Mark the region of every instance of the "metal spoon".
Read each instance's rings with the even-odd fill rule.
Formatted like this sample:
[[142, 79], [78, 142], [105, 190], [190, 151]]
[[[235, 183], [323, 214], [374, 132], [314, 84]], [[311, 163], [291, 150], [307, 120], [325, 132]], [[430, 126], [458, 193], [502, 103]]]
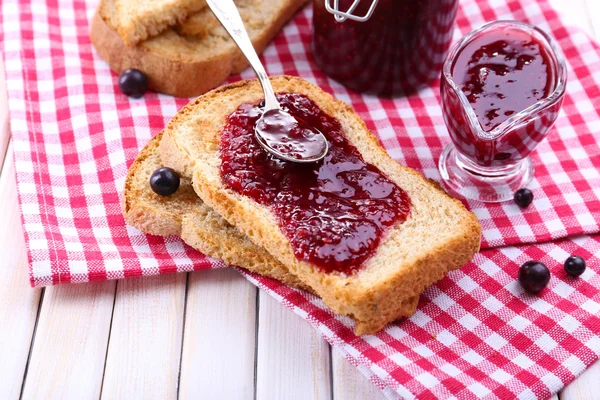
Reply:
[[[264, 111], [257, 123], [255, 129], [255, 136], [263, 148], [277, 157], [287, 161], [303, 163], [315, 162], [324, 158], [328, 151], [328, 143], [324, 135], [317, 129], [299, 121], [282, 109], [277, 99], [267, 74], [255, 51], [236, 6], [232, 0], [207, 0], [207, 4], [246, 57], [257, 76], [263, 89], [265, 100]], [[295, 136], [290, 136], [293, 130]]]

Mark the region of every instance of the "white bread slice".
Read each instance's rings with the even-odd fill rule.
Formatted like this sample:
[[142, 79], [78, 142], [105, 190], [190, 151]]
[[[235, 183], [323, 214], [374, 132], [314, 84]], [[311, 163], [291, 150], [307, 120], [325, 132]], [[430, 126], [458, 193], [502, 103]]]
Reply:
[[[178, 235], [190, 246], [211, 257], [222, 259], [225, 263], [242, 267], [252, 272], [278, 280], [284, 284], [314, 293], [311, 288], [300, 280], [262, 248], [256, 245], [209, 207], [197, 196], [193, 189], [189, 178], [182, 176], [180, 187], [176, 193], [168, 197], [159, 196], [152, 191], [149, 184], [150, 175], [157, 169], [164, 166], [159, 156], [158, 148], [162, 135], [161, 131], [142, 149], [128, 171], [122, 198], [123, 215], [128, 223], [144, 233], [161, 236]], [[418, 302], [418, 296], [404, 300], [401, 312], [402, 316], [410, 316], [415, 312]]]
[[165, 162], [192, 177], [194, 190], [205, 202], [259, 246], [263, 247], [318, 294], [335, 313], [350, 316], [357, 321], [356, 334], [373, 333], [401, 315], [402, 300], [418, 295], [427, 287], [443, 277], [447, 271], [458, 268], [470, 260], [479, 249], [481, 229], [475, 215], [467, 211], [461, 202], [450, 197], [435, 183], [425, 179], [418, 173], [395, 162], [379, 144], [375, 137], [351, 107], [327, 94], [318, 87], [300, 78], [283, 76], [271, 78], [275, 91], [304, 94], [316, 103], [323, 111], [339, 120], [348, 141], [358, 149], [365, 161], [379, 168], [385, 175], [408, 193], [412, 204], [410, 216], [406, 221], [390, 230], [372, 257], [355, 274], [324, 273], [314, 266], [296, 258], [288, 239], [279, 227], [277, 219], [270, 209], [225, 187], [221, 181], [219, 148], [220, 134], [227, 117], [243, 103], [258, 103], [263, 96], [258, 80], [243, 81], [216, 89], [190, 103], [176, 114], [165, 130], [160, 147], [161, 157]]
[[154, 0], [150, 1], [136, 0], [115, 0], [119, 25], [118, 31], [122, 39], [127, 46], [133, 46], [149, 37], [157, 35], [167, 28], [185, 20], [190, 15], [207, 7], [205, 0]]
[[[132, 47], [127, 46], [119, 34], [120, 25], [115, 0], [101, 0], [91, 25], [90, 39], [99, 54], [117, 75], [129, 68], [139, 69], [149, 77], [149, 88], [155, 91], [180, 97], [190, 97], [200, 95], [224, 82], [230, 75], [239, 73], [249, 65], [245, 58], [207, 7], [196, 13], [180, 25], [166, 29], [158, 35], [147, 39]], [[286, 23], [308, 0], [238, 0], [237, 4], [256, 51], [260, 54]]]

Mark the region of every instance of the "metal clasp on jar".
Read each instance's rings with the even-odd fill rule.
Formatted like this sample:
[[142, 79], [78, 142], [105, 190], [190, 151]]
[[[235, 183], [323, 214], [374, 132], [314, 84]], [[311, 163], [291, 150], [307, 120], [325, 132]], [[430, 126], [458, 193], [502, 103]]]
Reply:
[[325, 0], [325, 6], [328, 12], [329, 12], [335, 16], [335, 18], [338, 22], [342, 22], [349, 19], [356, 21], [363, 22], [369, 19], [372, 15], [379, 0], [372, 0], [372, 4], [366, 14], [362, 16], [360, 16], [353, 14], [354, 11], [361, 1], [362, 0], [354, 0], [353, 4], [349, 8], [347, 11], [339, 11], [339, 0]]

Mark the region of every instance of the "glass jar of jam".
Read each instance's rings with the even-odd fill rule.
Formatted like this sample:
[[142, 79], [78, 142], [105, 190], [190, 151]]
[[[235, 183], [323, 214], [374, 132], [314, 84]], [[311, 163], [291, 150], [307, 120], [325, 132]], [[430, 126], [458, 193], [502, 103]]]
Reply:
[[452, 39], [458, 4], [458, 0], [315, 0], [313, 15], [313, 35], [312, 44], [315, 61], [326, 74], [351, 89], [386, 96], [411, 94], [438, 77]]
[[465, 197], [486, 202], [499, 202], [512, 199], [515, 191], [526, 186], [533, 177], [534, 168], [529, 155], [551, 130], [560, 112], [566, 89], [567, 74], [565, 61], [557, 44], [544, 32], [532, 25], [515, 21], [496, 21], [485, 25], [469, 34], [453, 47], [443, 68], [441, 87], [442, 111], [452, 142], [442, 153], [439, 163], [440, 174], [446, 186]]

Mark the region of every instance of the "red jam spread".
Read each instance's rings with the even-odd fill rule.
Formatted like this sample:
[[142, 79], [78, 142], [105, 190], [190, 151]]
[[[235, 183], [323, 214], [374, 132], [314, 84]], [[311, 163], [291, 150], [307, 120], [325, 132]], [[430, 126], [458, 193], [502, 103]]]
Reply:
[[547, 48], [528, 32], [514, 29], [501, 29], [476, 37], [457, 55], [451, 74], [455, 82], [465, 94], [484, 130], [491, 131], [511, 116], [523, 110], [549, 95], [554, 88], [554, 73]]
[[254, 134], [254, 127], [262, 112], [258, 105], [243, 104], [229, 116], [221, 134], [220, 148], [221, 156], [221, 177], [226, 187], [251, 198], [259, 203], [270, 207], [279, 220], [279, 224], [290, 241], [297, 258], [314, 264], [323, 271], [351, 273], [361, 266], [376, 250], [388, 228], [406, 220], [410, 212], [410, 201], [407, 193], [396, 185], [374, 166], [365, 162], [359, 152], [344, 136], [340, 123], [324, 112], [314, 103], [303, 95], [286, 93], [277, 95], [282, 108], [298, 119], [322, 132], [328, 140], [329, 150], [325, 159], [315, 163], [301, 164], [283, 161], [266, 152], [257, 141]]
[[[431, 81], [438, 78], [452, 38], [458, 0], [379, 0], [371, 17], [364, 22], [348, 19], [340, 23], [325, 7], [325, 2], [338, 3], [339, 11], [346, 11], [354, 4], [355, 0], [341, 0], [334, 2], [327, 0], [314, 0], [313, 17], [313, 39], [312, 43], [315, 60], [324, 73], [348, 87], [363, 92], [369, 92], [387, 96], [392, 95], [410, 94]], [[374, 0], [361, 0], [351, 14], [362, 16], [366, 15]]]
[[293, 117], [291, 115], [280, 110], [270, 110], [264, 113], [263, 117], [257, 122], [256, 129], [261, 132], [261, 136], [268, 146], [282, 154], [295, 159], [308, 159], [317, 157], [323, 154], [326, 148], [325, 143], [314, 129], [303, 121]]

